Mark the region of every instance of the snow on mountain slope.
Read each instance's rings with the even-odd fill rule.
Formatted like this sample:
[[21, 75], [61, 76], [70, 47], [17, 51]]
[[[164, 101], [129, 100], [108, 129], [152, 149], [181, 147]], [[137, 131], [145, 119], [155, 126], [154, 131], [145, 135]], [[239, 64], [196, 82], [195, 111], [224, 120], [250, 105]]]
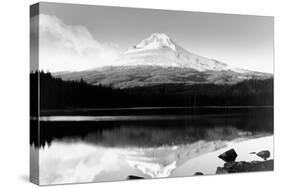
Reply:
[[150, 37], [146, 39], [141, 41], [140, 43], [136, 45], [132, 48], [128, 50], [125, 54], [131, 53], [137, 51], [153, 49], [167, 48], [171, 48], [172, 50], [176, 51], [176, 47], [174, 43], [168, 36], [162, 33], [155, 33], [150, 36]]
[[216, 71], [228, 70], [232, 70], [232, 68], [226, 64], [215, 60], [206, 58], [192, 53], [184, 49], [171, 40], [166, 34], [160, 33], [154, 33], [148, 38], [142, 41], [138, 44], [129, 49], [124, 54], [120, 59], [118, 59], [116, 64], [125, 66], [142, 65], [158, 66], [167, 67], [176, 67], [193, 69], [201, 72], [209, 70]]
[[84, 71], [63, 73], [53, 73], [55, 76], [63, 78], [65, 80], [80, 80], [81, 78], [91, 84], [95, 85], [100, 84], [105, 85], [109, 85], [116, 88], [140, 87], [153, 85], [166, 84], [196, 84], [200, 83], [227, 84], [233, 84], [241, 82], [245, 80], [254, 79], [265, 79], [272, 78], [272, 74], [251, 71], [249, 70], [233, 67], [213, 59], [206, 58], [192, 53], [184, 49], [171, 40], [167, 35], [159, 33], [154, 33], [148, 38], [142, 41], [138, 44], [129, 49], [115, 62], [111, 65]]

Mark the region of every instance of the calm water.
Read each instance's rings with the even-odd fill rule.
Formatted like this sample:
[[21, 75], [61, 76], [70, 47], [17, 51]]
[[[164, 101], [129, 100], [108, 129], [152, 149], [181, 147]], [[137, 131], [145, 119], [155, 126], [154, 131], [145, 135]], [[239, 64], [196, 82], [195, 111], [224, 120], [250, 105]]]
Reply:
[[80, 182], [124, 180], [130, 175], [140, 176], [146, 178], [155, 178], [188, 175], [192, 175], [196, 172], [187, 166], [188, 162], [208, 153], [213, 152], [226, 147], [227, 143], [238, 140], [248, 140], [273, 134], [273, 109], [269, 107], [261, 108], [250, 107], [246, 108], [228, 108], [208, 107], [199, 109], [185, 108], [147, 108], [125, 109], [84, 109], [73, 111], [54, 111], [42, 112], [40, 119], [40, 129], [32, 128], [32, 131], [40, 131], [40, 137], [39, 142], [35, 142], [36, 138], [32, 138], [32, 149], [35, 151], [39, 149], [40, 162], [40, 180], [42, 184], [54, 184]]

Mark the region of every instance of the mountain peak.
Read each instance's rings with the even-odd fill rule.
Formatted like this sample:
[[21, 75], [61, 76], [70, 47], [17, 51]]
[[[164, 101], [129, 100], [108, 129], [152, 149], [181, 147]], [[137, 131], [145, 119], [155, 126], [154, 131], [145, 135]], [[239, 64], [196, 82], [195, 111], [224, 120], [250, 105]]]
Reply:
[[127, 52], [128, 53], [132, 51], [141, 50], [162, 49], [160, 48], [169, 48], [175, 51], [176, 51], [176, 46], [170, 38], [170, 37], [163, 33], [154, 33], [150, 35], [151, 36], [143, 40], [138, 44], [129, 49]]
[[186, 50], [171, 40], [169, 36], [164, 33], [154, 33], [150, 35], [150, 36], [131, 48], [130, 48], [116, 61], [116, 65], [130, 66], [141, 65], [145, 65], [167, 67], [175, 67], [186, 68], [196, 70], [201, 72], [206, 71], [225, 71], [244, 72], [248, 70], [237, 69], [219, 61], [201, 56], [190, 52]]

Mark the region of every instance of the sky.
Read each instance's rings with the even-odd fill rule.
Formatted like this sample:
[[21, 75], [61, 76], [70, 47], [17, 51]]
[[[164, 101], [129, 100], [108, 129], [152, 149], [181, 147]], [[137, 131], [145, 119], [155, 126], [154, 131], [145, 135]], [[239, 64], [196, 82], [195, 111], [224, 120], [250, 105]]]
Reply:
[[[64, 4], [56, 3], [40, 3], [39, 23], [40, 27], [39, 41], [39, 60], [41, 69], [53, 72], [60, 71], [76, 71], [90, 69], [99, 66], [110, 64], [129, 48], [137, 44], [142, 40], [147, 38], [153, 33], [164, 33], [170, 37], [174, 42], [189, 51], [208, 58], [215, 59], [235, 67], [264, 72], [273, 73], [273, 21], [273, 17], [207, 13], [182, 11], [173, 11], [163, 10], [110, 7], [87, 5]], [[34, 15], [31, 19], [31, 26], [36, 17]], [[33, 39], [31, 30], [31, 41]]]

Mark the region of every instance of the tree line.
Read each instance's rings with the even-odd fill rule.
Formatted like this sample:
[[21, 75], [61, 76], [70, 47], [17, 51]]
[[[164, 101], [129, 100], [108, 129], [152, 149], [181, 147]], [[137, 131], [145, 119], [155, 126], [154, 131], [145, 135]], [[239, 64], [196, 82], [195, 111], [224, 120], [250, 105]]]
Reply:
[[78, 108], [103, 108], [126, 107], [147, 107], [151, 106], [155, 107], [168, 106], [222, 106], [273, 105], [273, 79], [257, 80], [253, 79], [244, 81], [237, 84], [231, 85], [203, 84], [195, 84], [191, 85], [181, 84], [171, 84], [153, 85], [144, 87], [140, 87], [120, 89], [101, 85], [92, 85], [87, 83], [82, 79], [78, 81], [65, 81], [60, 78], [53, 77], [51, 73], [40, 71], [30, 73], [31, 111], [35, 113], [38, 105], [38, 99], [39, 99], [40, 109], [55, 109]]

